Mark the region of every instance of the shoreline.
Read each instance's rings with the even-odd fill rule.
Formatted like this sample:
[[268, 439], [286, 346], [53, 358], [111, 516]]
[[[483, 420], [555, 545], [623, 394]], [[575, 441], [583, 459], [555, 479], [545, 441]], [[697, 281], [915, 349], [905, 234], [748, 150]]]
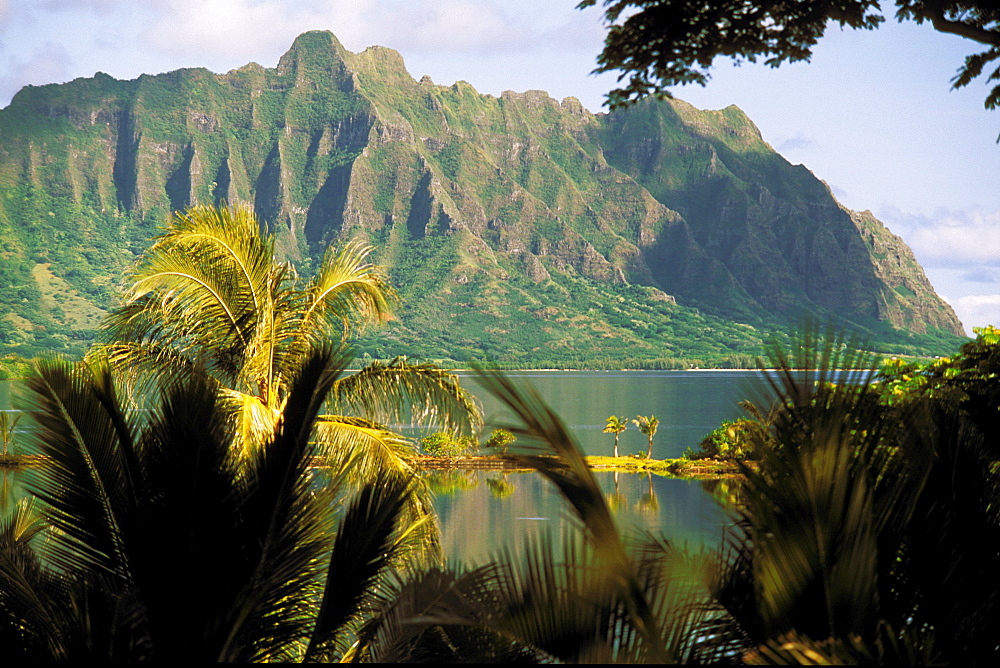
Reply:
[[[631, 473], [649, 473], [671, 478], [695, 480], [731, 478], [741, 475], [739, 466], [734, 463], [711, 460], [689, 460], [683, 459], [649, 460], [626, 456], [616, 458], [605, 456], [586, 456], [585, 460], [591, 470]], [[513, 459], [496, 455], [478, 455], [449, 458], [418, 454], [415, 461], [419, 468], [426, 471], [441, 470], [482, 470], [512, 472], [530, 472], [536, 470]], [[49, 459], [43, 455], [8, 455], [0, 455], [0, 469], [26, 468], [45, 465]], [[312, 467], [323, 467], [327, 465], [321, 458], [313, 458]]]
[[[630, 456], [613, 457], [605, 456], [584, 456], [590, 470], [631, 473], [650, 473], [666, 477], [682, 479], [716, 479], [737, 477], [742, 474], [739, 467], [736, 463], [711, 460], [695, 460], [679, 459], [652, 460], [641, 459]], [[497, 455], [480, 455], [449, 458], [420, 455], [417, 459], [418, 465], [425, 470], [499, 470], [509, 472], [529, 472], [535, 470], [516, 461]]]

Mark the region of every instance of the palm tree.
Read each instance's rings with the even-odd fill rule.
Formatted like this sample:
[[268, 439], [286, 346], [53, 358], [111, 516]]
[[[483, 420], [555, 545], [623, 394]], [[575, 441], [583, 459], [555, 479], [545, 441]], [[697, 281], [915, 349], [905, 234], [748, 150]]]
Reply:
[[605, 427], [602, 431], [602, 433], [613, 433], [615, 438], [614, 443], [614, 457], [618, 458], [618, 447], [620, 434], [627, 429], [628, 424], [626, 418], [612, 415], [607, 418]]
[[632, 420], [632, 421], [643, 435], [647, 435], [648, 439], [647, 459], [651, 459], [653, 438], [657, 432], [659, 421], [657, 417], [653, 416], [641, 416], [641, 415]]
[[7, 657], [28, 662], [238, 661], [311, 660], [341, 657], [355, 641], [354, 629], [364, 622], [416, 534], [402, 517], [413, 484], [388, 469], [352, 495], [343, 470], [334, 472], [331, 484], [317, 486], [310, 471], [316, 451], [313, 427], [326, 395], [343, 372], [344, 358], [333, 359], [328, 347], [307, 354], [298, 368], [287, 371], [284, 403], [265, 447], [238, 461], [234, 443], [239, 437], [215, 380], [198, 369], [150, 384], [155, 393], [142, 410], [121, 401], [109, 367], [98, 360], [73, 366], [62, 362], [46, 363], [27, 383], [26, 411], [37, 427], [27, 435], [51, 463], [34, 471], [29, 489], [41, 504], [47, 526], [33, 521], [21, 507], [0, 528], [0, 634]]
[[996, 512], [1000, 482], [986, 435], [989, 426], [976, 422], [977, 402], [993, 394], [991, 425], [997, 425], [996, 372], [1000, 367], [1000, 355], [994, 355], [992, 366], [977, 367], [975, 376], [993, 379], [978, 397], [962, 386], [944, 383], [908, 402], [889, 401], [876, 380], [874, 358], [842, 350], [834, 337], [818, 341], [808, 334], [794, 360], [776, 352], [769, 381], [775, 400], [767, 431], [752, 432], [758, 467], [741, 464], [745, 477], [734, 535], [720, 558], [723, 569], [712, 590], [722, 610], [700, 633], [752, 662], [927, 663], [996, 663], [996, 643], [985, 638], [1000, 620], [1000, 591], [989, 583], [1000, 562], [995, 545], [1000, 543], [1000, 524]]
[[[197, 205], [184, 213], [176, 213], [167, 228], [143, 256], [119, 307], [109, 315], [103, 346], [98, 349], [126, 377], [134, 390], [203, 365], [219, 385], [241, 437], [238, 444], [247, 454], [269, 434], [287, 399], [290, 375], [312, 348], [331, 340], [345, 341], [356, 328], [387, 321], [393, 296], [379, 269], [367, 261], [371, 249], [357, 242], [327, 252], [314, 279], [301, 280], [291, 265], [276, 261], [274, 235], [263, 234], [254, 213], [246, 206], [217, 208]], [[373, 362], [360, 372], [338, 378], [331, 389], [325, 413], [319, 418], [317, 435], [328, 447], [321, 452], [342, 462], [352, 459], [358, 475], [368, 475], [388, 465], [403, 473], [413, 470], [414, 448], [385, 426], [403, 417], [442, 422], [446, 431], [476, 431], [482, 422], [474, 398], [460, 386], [457, 377], [428, 364], [414, 364], [399, 358], [389, 362]]]
[[661, 540], [624, 537], [618, 530], [609, 507], [581, 451], [561, 420], [531, 388], [522, 388], [498, 372], [488, 372], [479, 381], [510, 410], [519, 423], [503, 426], [518, 437], [508, 456], [539, 471], [568, 501], [578, 522], [560, 537], [561, 549], [545, 536], [518, 553], [502, 552], [493, 563], [470, 569], [427, 570], [386, 594], [387, 606], [360, 633], [359, 656], [378, 662], [425, 661], [487, 661], [669, 663], [702, 662], [715, 656], [699, 654], [698, 637], [690, 631], [701, 623], [709, 603], [701, 572], [710, 560], [691, 558]]

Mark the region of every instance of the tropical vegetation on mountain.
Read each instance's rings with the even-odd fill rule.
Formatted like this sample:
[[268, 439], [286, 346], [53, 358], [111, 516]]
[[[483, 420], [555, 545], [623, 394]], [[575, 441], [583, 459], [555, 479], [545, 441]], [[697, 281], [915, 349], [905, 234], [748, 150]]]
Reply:
[[171, 213], [199, 204], [247, 203], [274, 240], [275, 255], [309, 278], [318, 273], [330, 244], [342, 249], [360, 238], [403, 297], [394, 320], [352, 338], [360, 357], [386, 361], [400, 355], [451, 364], [494, 361], [509, 367], [630, 368], [750, 367], [774, 335], [786, 342], [804, 312], [844, 322], [885, 354], [944, 354], [961, 344], [962, 329], [954, 313], [934, 292], [909, 249], [869, 213], [846, 211], [817, 177], [777, 155], [741, 110], [700, 111], [678, 100], [642, 103], [611, 114], [592, 114], [571, 97], [560, 102], [539, 91], [483, 96], [463, 81], [449, 87], [411, 78], [399, 53], [379, 47], [351, 54], [328, 31], [302, 34], [273, 69], [251, 64], [221, 75], [194, 68], [122, 82], [103, 74], [65, 84], [24, 88], [0, 114], [0, 253], [0, 352], [81, 354], [93, 340], [132, 263], [140, 257]]
[[[704, 84], [709, 78], [708, 70], [718, 55], [755, 62], [761, 56], [769, 67], [809, 59], [815, 45], [830, 25], [871, 30], [885, 21], [878, 0], [827, 0], [820, 2], [796, 3], [771, 0], [713, 0], [708, 2], [687, 0], [601, 0], [609, 27], [605, 47], [598, 59], [598, 72], [621, 70], [629, 84], [608, 94], [611, 107], [621, 106], [651, 94], [668, 95], [668, 87], [690, 83]], [[897, 20], [927, 23], [940, 32], [954, 34], [987, 46], [987, 50], [967, 56], [953, 81], [953, 88], [964, 87], [983, 74], [986, 66], [1000, 57], [1000, 8], [991, 0], [895, 0]], [[1000, 105], [1000, 84], [989, 91], [984, 106], [992, 109]], [[600, 0], [581, 0], [579, 9], [596, 5]], [[1000, 79], [1000, 67], [987, 76], [988, 82]]]

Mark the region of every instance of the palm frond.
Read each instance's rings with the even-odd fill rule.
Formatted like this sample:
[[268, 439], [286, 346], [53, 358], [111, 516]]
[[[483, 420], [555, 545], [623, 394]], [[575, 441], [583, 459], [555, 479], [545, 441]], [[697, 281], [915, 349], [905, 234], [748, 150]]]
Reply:
[[221, 389], [221, 402], [229, 416], [233, 431], [233, 441], [232, 456], [238, 460], [245, 461], [252, 456], [272, 437], [281, 415], [280, 411], [266, 405], [258, 396], [227, 389]]
[[488, 391], [503, 402], [521, 421], [521, 425], [504, 427], [518, 436], [519, 451], [511, 456], [534, 468], [553, 483], [573, 508], [604, 568], [607, 581], [614, 584], [632, 624], [641, 638], [647, 660], [671, 662], [673, 648], [665, 646], [658, 621], [653, 618], [649, 603], [642, 590], [636, 573], [606, 502], [580, 449], [559, 418], [532, 387], [521, 388], [500, 372], [480, 370], [480, 381]]
[[414, 364], [402, 357], [388, 361], [374, 361], [358, 372], [340, 379], [333, 389], [331, 397], [334, 413], [360, 415], [386, 423], [409, 420], [421, 425], [436, 424], [446, 431], [469, 433], [478, 433], [483, 423], [480, 407], [475, 397], [462, 387], [456, 375], [428, 363]]
[[316, 351], [306, 359], [291, 385], [288, 398], [272, 440], [252, 457], [246, 477], [247, 485], [240, 513], [245, 520], [250, 554], [259, 554], [254, 575], [236, 607], [228, 640], [220, 653], [220, 659], [246, 661], [280, 657], [307, 635], [310, 617], [308, 609], [320, 575], [323, 555], [327, 550], [333, 510], [330, 495], [312, 492], [307, 471], [314, 457], [313, 425], [327, 393], [344, 366], [344, 356], [334, 359], [330, 348]]
[[322, 415], [317, 421], [315, 433], [319, 460], [357, 490], [388, 472], [398, 477], [411, 480], [412, 493], [408, 497], [404, 521], [418, 528], [408, 539], [409, 546], [408, 557], [418, 561], [433, 560], [440, 558], [439, 531], [433, 512], [433, 498], [430, 487], [416, 460], [418, 452], [413, 442], [368, 419], [328, 415]]
[[353, 321], [376, 324], [389, 319], [393, 294], [380, 269], [366, 260], [373, 249], [357, 241], [346, 244], [340, 250], [328, 249], [316, 277], [306, 289], [304, 308], [300, 325], [303, 337], [312, 342], [318, 342], [329, 337], [331, 327], [339, 325], [342, 329], [342, 340], [346, 340]]
[[39, 365], [27, 382], [22, 405], [39, 429], [28, 432], [27, 437], [39, 453], [50, 457], [50, 465], [32, 470], [27, 482], [28, 489], [44, 503], [46, 516], [66, 539], [51, 542], [50, 553], [57, 565], [70, 571], [91, 569], [124, 580], [128, 579], [128, 565], [120, 526], [134, 496], [133, 483], [134, 469], [125, 451], [134, 451], [127, 425], [124, 429], [119, 415], [98, 397], [91, 368], [52, 360]]
[[212, 362], [208, 367], [216, 367], [232, 376], [242, 365], [241, 360], [255, 333], [258, 317], [267, 298], [274, 272], [273, 239], [262, 236], [252, 212], [244, 207], [231, 208], [195, 207], [184, 213], [177, 213], [167, 230], [145, 253], [141, 264], [132, 277], [132, 285], [124, 299], [124, 305], [108, 316], [105, 336], [107, 341], [155, 342], [169, 345], [187, 357], [193, 350], [203, 357], [209, 352]]
[[304, 661], [312, 661], [334, 649], [340, 640], [336, 653], [343, 656], [354, 636], [346, 634], [352, 620], [359, 621], [362, 603], [374, 589], [379, 577], [396, 559], [396, 553], [402, 543], [398, 539], [408, 498], [412, 492], [410, 482], [390, 472], [383, 472], [378, 478], [366, 484], [353, 500], [339, 523], [331, 554], [323, 593]]
[[415, 574], [403, 581], [396, 579], [380, 591], [376, 614], [362, 628], [355, 644], [346, 656], [377, 663], [478, 661], [483, 662], [537, 662], [551, 657], [543, 652], [526, 646], [508, 633], [490, 628], [489, 620], [500, 612], [498, 580], [501, 576], [498, 565], [491, 563], [471, 570], [431, 568]]
[[140, 598], [148, 636], [160, 660], [173, 661], [183, 656], [214, 659], [225, 639], [226, 622], [232, 610], [232, 603], [254, 572], [238, 513], [239, 481], [230, 465], [230, 442], [228, 413], [220, 406], [218, 386], [203, 374], [192, 374], [186, 381], [162, 388], [162, 400], [148, 413], [139, 451], [143, 475], [137, 485], [136, 501], [124, 531], [135, 595]]

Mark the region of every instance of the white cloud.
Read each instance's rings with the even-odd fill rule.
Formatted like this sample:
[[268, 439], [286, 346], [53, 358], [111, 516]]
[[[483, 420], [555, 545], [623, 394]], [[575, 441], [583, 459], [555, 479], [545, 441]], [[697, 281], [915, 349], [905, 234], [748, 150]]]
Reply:
[[490, 51], [499, 48], [510, 48], [520, 42], [524, 35], [523, 27], [514, 23], [501, 13], [496, 6], [469, 0], [458, 0], [447, 3], [436, 3], [431, 7], [414, 7], [420, 11], [407, 11], [409, 28], [398, 23], [393, 26], [398, 37], [412, 34], [412, 46], [419, 48], [429, 48], [462, 51]]
[[230, 59], [261, 60], [261, 53], [287, 49], [297, 35], [309, 30], [331, 30], [350, 50], [360, 50], [372, 44], [380, 44], [403, 51], [426, 50], [472, 53], [515, 47], [529, 38], [528, 14], [490, 0], [452, 0], [445, 2], [426, 0], [302, 0], [293, 3], [283, 0], [158, 0], [150, 5], [156, 17], [147, 35], [153, 47], [165, 53], [199, 54], [202, 58], [225, 57]]
[[3, 67], [3, 73], [0, 77], [0, 99], [6, 99], [10, 97], [26, 84], [39, 85], [65, 81], [70, 67], [70, 56], [60, 44], [46, 43], [43, 47], [37, 50], [25, 61], [10, 59]]
[[944, 212], [933, 217], [931, 224], [914, 230], [907, 238], [917, 255], [930, 264], [958, 266], [975, 264], [992, 266], [1000, 265], [1000, 211], [987, 213], [979, 209], [962, 211]]
[[975, 266], [1000, 266], [1000, 211], [987, 212], [977, 207], [961, 210], [939, 210], [930, 215], [905, 214], [896, 209], [880, 210], [880, 216], [886, 220], [892, 230], [904, 237], [922, 264], [927, 266], [960, 267], [971, 269]]
[[[287, 48], [297, 34], [306, 30], [318, 28], [319, 15], [314, 7], [317, 3], [292, 4], [275, 0], [161, 0], [153, 6], [154, 22], [146, 34], [151, 45], [165, 54], [177, 54], [187, 57], [215, 59], [223, 56], [236, 64], [259, 59], [262, 52], [270, 52], [277, 48]], [[323, 3], [332, 8], [345, 3], [331, 2]]]
[[952, 300], [951, 303], [967, 332], [971, 335], [973, 328], [988, 325], [1000, 326], [1000, 293], [990, 295], [968, 295]]

